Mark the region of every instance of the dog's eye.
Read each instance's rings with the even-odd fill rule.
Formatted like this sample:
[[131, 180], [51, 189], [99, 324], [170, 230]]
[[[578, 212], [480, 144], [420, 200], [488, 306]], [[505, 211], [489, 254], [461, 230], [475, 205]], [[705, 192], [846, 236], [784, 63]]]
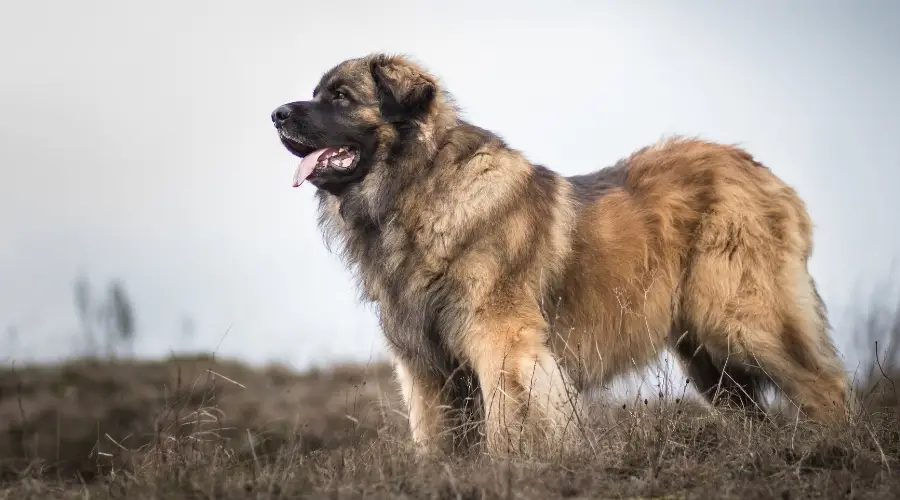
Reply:
[[332, 93], [333, 95], [333, 100], [347, 100], [347, 95], [343, 92], [339, 90], [337, 90]]

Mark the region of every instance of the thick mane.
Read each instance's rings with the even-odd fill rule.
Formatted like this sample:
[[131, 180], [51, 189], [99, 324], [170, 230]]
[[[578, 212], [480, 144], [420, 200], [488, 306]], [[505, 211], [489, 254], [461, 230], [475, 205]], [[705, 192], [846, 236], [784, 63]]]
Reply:
[[[459, 119], [456, 127], [444, 130], [437, 136], [424, 135], [412, 126], [403, 128], [396, 136], [399, 143], [391, 147], [384, 161], [375, 165], [371, 174], [361, 184], [348, 188], [339, 197], [324, 191], [318, 191], [319, 211], [318, 222], [328, 249], [338, 254], [359, 278], [358, 265], [363, 261], [383, 262], [382, 231], [386, 223], [401, 212], [406, 194], [420, 192], [423, 188], [438, 192], [442, 187], [435, 179], [445, 177], [466, 164], [487, 145], [505, 149], [505, 143], [493, 133]], [[434, 175], [439, 168], [444, 175]]]

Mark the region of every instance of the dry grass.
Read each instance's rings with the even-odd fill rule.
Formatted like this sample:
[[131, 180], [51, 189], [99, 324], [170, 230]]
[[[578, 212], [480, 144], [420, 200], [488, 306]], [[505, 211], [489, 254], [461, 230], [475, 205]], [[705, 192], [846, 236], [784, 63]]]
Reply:
[[340, 366], [299, 375], [277, 367], [256, 371], [240, 364], [200, 357], [151, 362], [107, 362], [84, 360], [54, 367], [28, 367], [0, 372], [0, 482], [0, 498], [466, 498], [805, 498], [895, 498], [900, 488], [900, 416], [893, 381], [879, 374], [861, 395], [865, 403], [853, 425], [837, 433], [825, 432], [786, 416], [763, 423], [712, 411], [674, 392], [657, 401], [640, 400], [624, 406], [594, 408], [585, 449], [544, 461], [527, 460], [507, 461], [479, 455], [418, 461], [413, 458], [397, 392], [386, 365]]

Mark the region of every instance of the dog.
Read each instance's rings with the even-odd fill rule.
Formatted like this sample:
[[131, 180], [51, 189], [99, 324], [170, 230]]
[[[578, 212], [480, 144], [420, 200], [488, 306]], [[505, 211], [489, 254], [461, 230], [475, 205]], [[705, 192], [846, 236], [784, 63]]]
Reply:
[[577, 439], [568, 431], [582, 408], [578, 395], [613, 377], [647, 366], [665, 348], [675, 353], [698, 392], [712, 404], [762, 410], [764, 389], [775, 386], [815, 422], [837, 422], [845, 416], [847, 389], [842, 363], [831, 339], [826, 309], [806, 265], [812, 251], [812, 222], [800, 196], [742, 148], [693, 138], [672, 136], [633, 152], [613, 165], [584, 175], [564, 176], [531, 161], [496, 134], [466, 121], [437, 77], [407, 56], [376, 53], [342, 62], [323, 74], [310, 99], [281, 105], [270, 115], [284, 148], [302, 159], [294, 174], [294, 187], [309, 183], [316, 188], [319, 225], [330, 248], [340, 254], [358, 282], [362, 299], [375, 304], [408, 414], [412, 439], [420, 451], [458, 450], [479, 438], [455, 431], [458, 415], [481, 415], [483, 441], [492, 454], [520, 453]]

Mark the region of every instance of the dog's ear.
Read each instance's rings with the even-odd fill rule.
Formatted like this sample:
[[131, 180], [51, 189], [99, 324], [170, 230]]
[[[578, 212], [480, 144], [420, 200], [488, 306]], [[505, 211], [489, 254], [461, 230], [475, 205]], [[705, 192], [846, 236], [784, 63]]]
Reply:
[[399, 122], [411, 120], [426, 114], [435, 97], [436, 91], [436, 85], [433, 80], [414, 64], [401, 57], [383, 55], [379, 55], [372, 58], [370, 62], [370, 70], [374, 82], [382, 116], [390, 122]]

